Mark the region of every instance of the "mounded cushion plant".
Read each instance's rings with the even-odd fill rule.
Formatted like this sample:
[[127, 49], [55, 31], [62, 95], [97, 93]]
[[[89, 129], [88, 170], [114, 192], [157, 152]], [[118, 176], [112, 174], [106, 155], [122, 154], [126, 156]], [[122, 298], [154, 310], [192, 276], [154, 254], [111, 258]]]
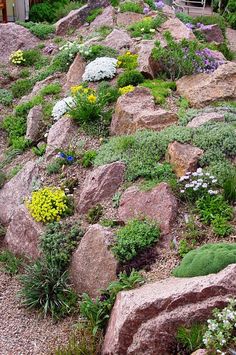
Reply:
[[216, 244], [208, 244], [201, 247], [197, 249], [191, 251], [187, 254], [185, 256], [178, 267], [173, 270], [173, 275], [177, 277], [188, 277], [201, 276], [219, 272], [230, 264], [236, 263], [236, 243], [233, 244], [220, 243]]

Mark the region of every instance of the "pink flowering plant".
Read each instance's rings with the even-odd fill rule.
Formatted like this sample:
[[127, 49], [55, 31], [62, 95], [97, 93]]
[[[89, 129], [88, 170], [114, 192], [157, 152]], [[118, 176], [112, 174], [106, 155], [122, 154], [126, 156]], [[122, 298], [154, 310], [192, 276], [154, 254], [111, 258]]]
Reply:
[[203, 172], [202, 168], [198, 168], [195, 172], [188, 172], [183, 176], [179, 179], [179, 182], [181, 187], [180, 192], [183, 196], [189, 200], [194, 201], [195, 201], [199, 198], [206, 195], [216, 195], [219, 193], [218, 186], [218, 182], [216, 177], [207, 172]]

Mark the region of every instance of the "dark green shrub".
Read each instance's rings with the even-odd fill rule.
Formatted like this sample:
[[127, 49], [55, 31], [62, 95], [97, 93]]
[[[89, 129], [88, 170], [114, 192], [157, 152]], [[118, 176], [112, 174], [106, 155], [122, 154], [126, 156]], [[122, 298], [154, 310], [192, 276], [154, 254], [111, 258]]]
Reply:
[[30, 309], [35, 308], [41, 310], [45, 316], [49, 314], [56, 320], [69, 314], [74, 311], [77, 304], [77, 296], [69, 285], [68, 276], [67, 272], [62, 272], [57, 263], [46, 263], [45, 260], [39, 260], [32, 264], [25, 267], [25, 274], [21, 275], [20, 280], [22, 284], [22, 288], [19, 294], [22, 299], [22, 304]]
[[178, 343], [184, 347], [187, 351], [191, 353], [199, 349], [204, 346], [203, 341], [203, 336], [206, 330], [206, 325], [202, 324], [194, 324], [189, 328], [182, 326], [177, 329], [176, 339]]
[[55, 27], [52, 25], [44, 23], [36, 23], [29, 21], [31, 22], [18, 22], [18, 24], [30, 30], [30, 32], [40, 39], [46, 39], [55, 32]]
[[130, 85], [136, 86], [144, 81], [144, 76], [137, 70], [132, 70], [122, 73], [118, 78], [117, 83], [119, 87], [124, 87]]
[[120, 273], [117, 281], [111, 283], [106, 290], [101, 290], [101, 297], [94, 300], [87, 295], [88, 294], [83, 294], [82, 302], [80, 304], [80, 314], [87, 320], [88, 328], [92, 329], [93, 335], [97, 334], [98, 330], [103, 330], [105, 327], [109, 319], [110, 313], [114, 304], [117, 295], [120, 291], [132, 289], [142, 282], [143, 282], [143, 279], [139, 273], [135, 271], [132, 271], [129, 276], [125, 273]]
[[24, 69], [23, 68], [19, 74], [20, 78], [24, 79], [30, 77], [30, 73], [29, 69], [25, 68]]
[[190, 277], [207, 275], [212, 273], [216, 273], [220, 271], [230, 264], [235, 263], [236, 261], [236, 244], [228, 244], [221, 243], [217, 244], [208, 244], [201, 247], [197, 249], [190, 251], [183, 259], [178, 267], [173, 270], [173, 275], [177, 277]]
[[32, 89], [34, 84], [31, 79], [18, 79], [16, 82], [11, 85], [11, 87], [12, 93], [14, 98], [20, 98], [25, 95], [29, 93]]
[[23, 53], [24, 62], [21, 64], [24, 66], [31, 66], [35, 65], [35, 64], [40, 62], [41, 59], [42, 61], [42, 56], [39, 50], [37, 49], [31, 49], [29, 50], [24, 50]]
[[92, 166], [95, 159], [97, 155], [97, 152], [94, 150], [90, 150], [85, 152], [84, 151], [82, 158], [81, 163], [84, 168], [87, 168]]
[[18, 273], [21, 266], [22, 266], [23, 260], [22, 258], [19, 258], [9, 251], [5, 250], [5, 251], [0, 252], [0, 263], [2, 263], [4, 267], [4, 271], [9, 274], [12, 275], [14, 275]]
[[13, 144], [14, 139], [25, 136], [26, 130], [26, 121], [25, 117], [22, 117], [8, 116], [3, 120], [2, 124], [2, 128], [4, 128], [7, 132], [9, 137], [10, 143], [11, 144]]
[[103, 208], [101, 204], [99, 204], [94, 207], [90, 208], [87, 214], [86, 219], [90, 224], [94, 224], [98, 222], [102, 216], [103, 212]]
[[11, 105], [13, 100], [13, 96], [11, 92], [9, 90], [3, 89], [0, 88], [0, 104], [4, 105], [5, 106], [9, 106]]
[[132, 220], [127, 223], [127, 225], [118, 230], [116, 234], [117, 236], [115, 245], [112, 250], [117, 259], [122, 263], [131, 260], [143, 250], [149, 247], [155, 243], [159, 239], [160, 235], [160, 231], [156, 224], [152, 222], [136, 220]]
[[233, 228], [230, 224], [225, 218], [226, 217], [219, 216], [221, 215], [216, 215], [214, 219], [213, 219], [211, 223], [213, 231], [217, 236], [224, 237], [229, 235], [233, 232]]
[[137, 3], [134, 3], [130, 1], [123, 3], [120, 5], [120, 11], [123, 12], [133, 12], [142, 14], [143, 13], [143, 9], [142, 6]]
[[117, 87], [113, 86], [108, 83], [104, 81], [105, 82], [101, 82], [98, 86], [98, 92], [100, 97], [103, 97], [103, 99], [106, 104], [110, 104], [116, 102], [119, 96], [120, 96], [119, 91], [119, 90]]
[[114, 6], [114, 7], [119, 5], [120, 1], [121, 0], [110, 0], [111, 5]]
[[102, 9], [100, 8], [94, 8], [96, 9], [92, 9], [86, 19], [87, 22], [90, 23], [94, 21], [98, 15], [102, 14]]
[[220, 216], [226, 220], [228, 220], [232, 219], [233, 215], [233, 208], [226, 202], [222, 196], [213, 196], [207, 195], [197, 200], [196, 205], [201, 218], [203, 222], [207, 224], [211, 224], [217, 216]]
[[41, 95], [44, 96], [51, 95], [55, 95], [60, 93], [62, 88], [61, 89], [61, 84], [56, 82], [56, 83], [49, 84], [43, 88], [40, 92]]
[[48, 225], [44, 234], [42, 235], [40, 243], [40, 247], [47, 262], [56, 266], [63, 271], [68, 267], [71, 256], [81, 238], [83, 237], [84, 233], [79, 223], [71, 226], [67, 224], [63, 224], [55, 222]]
[[234, 203], [236, 200], [236, 169], [235, 167], [231, 169], [225, 177], [223, 183], [224, 194], [224, 198], [230, 203]]
[[41, 2], [43, 3], [35, 4], [30, 8], [30, 10], [29, 17], [31, 22], [45, 22], [43, 21], [49, 22], [49, 23], [54, 21], [55, 18], [53, 5], [48, 2]]

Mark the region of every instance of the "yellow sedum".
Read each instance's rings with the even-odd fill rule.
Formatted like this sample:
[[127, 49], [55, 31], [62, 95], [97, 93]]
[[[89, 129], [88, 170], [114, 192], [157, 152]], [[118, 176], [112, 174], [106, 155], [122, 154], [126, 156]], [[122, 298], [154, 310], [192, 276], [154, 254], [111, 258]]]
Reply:
[[71, 94], [74, 96], [79, 92], [83, 90], [84, 89], [82, 85], [78, 85], [76, 86], [72, 86], [71, 89]]
[[26, 202], [26, 206], [30, 212], [33, 218], [38, 222], [48, 223], [55, 221], [59, 221], [64, 214], [68, 212], [68, 199], [64, 191], [58, 188], [54, 187], [44, 187], [32, 193], [31, 199]]
[[119, 89], [119, 93], [122, 95], [126, 94], [130, 92], [134, 91], [135, 87], [133, 85], [130, 85], [123, 87]]
[[18, 50], [14, 52], [10, 55], [9, 60], [10, 62], [14, 64], [19, 65], [25, 62], [24, 55], [23, 51], [22, 50]]

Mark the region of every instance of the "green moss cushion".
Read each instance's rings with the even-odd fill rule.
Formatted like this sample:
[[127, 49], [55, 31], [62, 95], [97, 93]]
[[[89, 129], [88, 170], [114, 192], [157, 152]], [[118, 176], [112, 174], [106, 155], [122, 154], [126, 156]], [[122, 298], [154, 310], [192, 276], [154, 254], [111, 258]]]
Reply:
[[230, 264], [236, 263], [236, 243], [232, 244], [220, 243], [218, 244], [208, 244], [201, 247], [197, 249], [193, 250], [186, 254], [179, 266], [173, 270], [173, 275], [177, 277], [190, 277], [207, 275], [212, 273], [216, 273], [220, 271]]

